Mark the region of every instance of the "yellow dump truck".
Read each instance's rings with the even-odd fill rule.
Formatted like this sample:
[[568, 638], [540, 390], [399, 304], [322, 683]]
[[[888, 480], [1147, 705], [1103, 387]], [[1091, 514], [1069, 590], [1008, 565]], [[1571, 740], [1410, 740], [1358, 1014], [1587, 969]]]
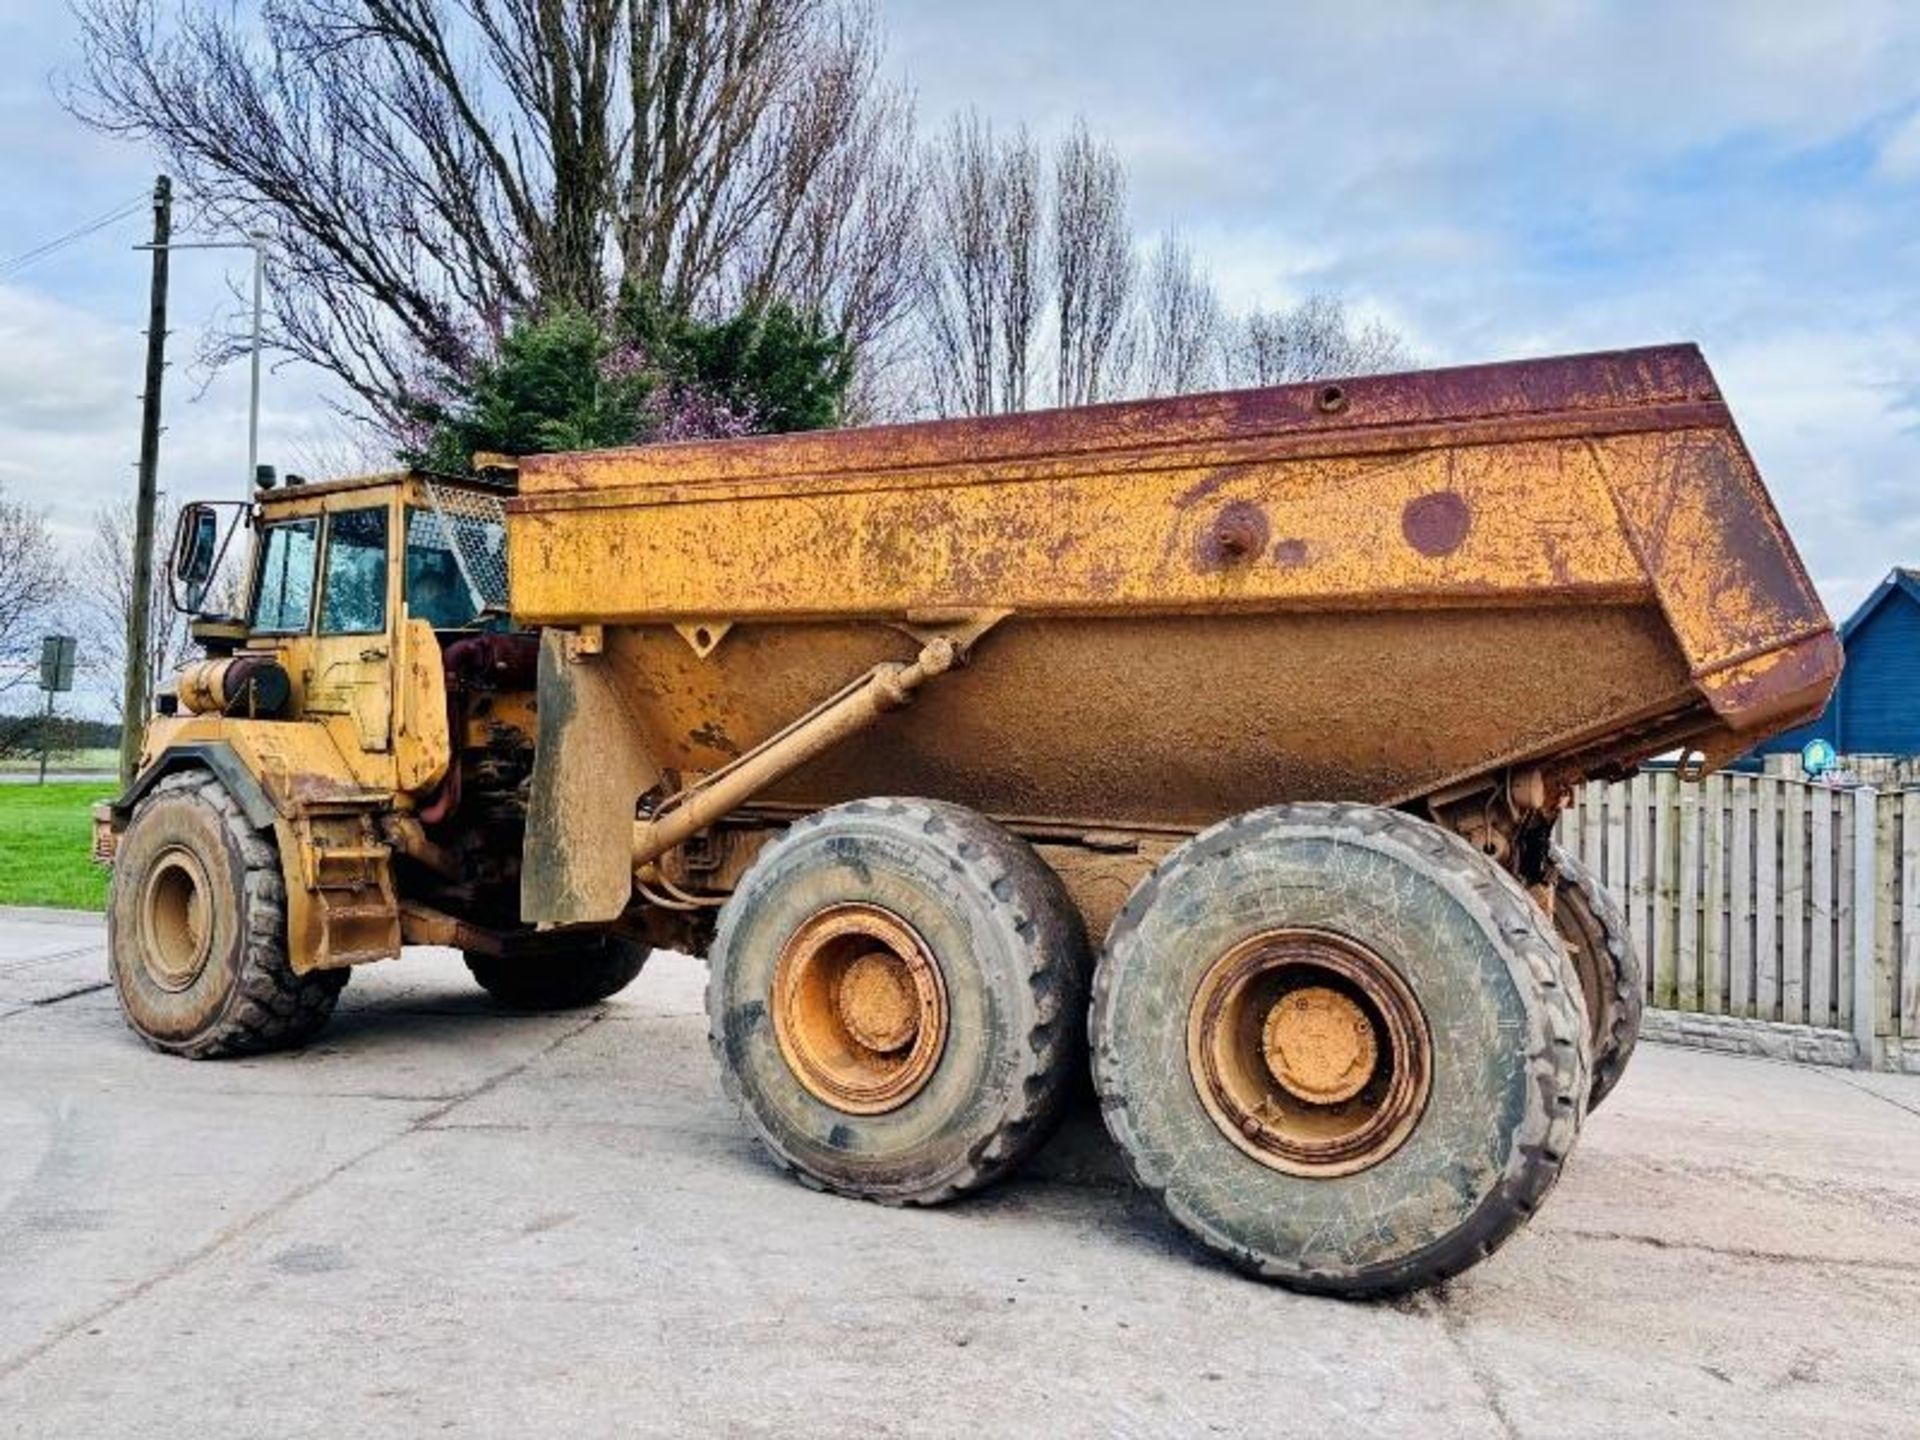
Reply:
[[656, 946], [706, 954], [711, 1044], [726, 1088], [774, 1158], [813, 1186], [894, 1204], [944, 1202], [1003, 1176], [1034, 1150], [1090, 1068], [1106, 1123], [1137, 1177], [1198, 1241], [1253, 1272], [1311, 1291], [1386, 1295], [1438, 1281], [1486, 1256], [1537, 1208], [1633, 1045], [1644, 984], [1617, 912], [1550, 836], [1573, 786], [1672, 751], [1696, 773], [1821, 710], [1841, 666], [1837, 641], [1698, 352], [1682, 346], [976, 420], [503, 460], [466, 479], [407, 473], [264, 489], [246, 506], [188, 508], [171, 567], [179, 603], [199, 613], [225, 554], [246, 551], [245, 615], [196, 619], [206, 652], [163, 697], [135, 783], [97, 816], [97, 847], [112, 864], [112, 973], [130, 1026], [157, 1048], [203, 1058], [302, 1042], [325, 1021], [352, 968], [421, 944], [459, 947], [481, 986], [514, 1006], [586, 1005], [619, 990]]

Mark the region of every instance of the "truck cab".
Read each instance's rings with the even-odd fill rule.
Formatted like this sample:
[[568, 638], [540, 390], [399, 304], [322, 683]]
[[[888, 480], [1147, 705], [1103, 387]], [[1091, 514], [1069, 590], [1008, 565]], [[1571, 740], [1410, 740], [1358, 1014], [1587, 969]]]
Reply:
[[[265, 492], [251, 508], [192, 506], [183, 515], [174, 564], [175, 595], [198, 601], [193, 634], [209, 649], [209, 660], [183, 672], [148, 733], [142, 770], [191, 735], [224, 728], [223, 721], [264, 719], [303, 723], [336, 754], [333, 780], [356, 788], [417, 799], [444, 779], [451, 757], [445, 700], [434, 693], [447, 647], [465, 633], [503, 627], [507, 608], [503, 489], [409, 472], [367, 476]], [[252, 546], [228, 578], [227, 593], [241, 604], [238, 617], [205, 612], [221, 577], [203, 573], [211, 530], [215, 563], [237, 538], [219, 527], [240, 520], [252, 533]]]
[[[322, 1021], [350, 966], [398, 955], [406, 943], [456, 945], [480, 975], [537, 1004], [551, 989], [527, 992], [528, 956], [540, 950], [549, 975], [556, 939], [605, 957], [605, 933], [539, 938], [518, 918], [518, 870], [533, 756], [536, 637], [513, 629], [508, 610], [504, 482], [406, 471], [262, 489], [250, 503], [194, 503], [182, 511], [168, 574], [174, 603], [194, 616], [190, 631], [206, 653], [163, 686], [130, 788], [96, 811], [96, 854], [116, 869], [110, 911], [117, 979], [136, 1029], [159, 1047], [214, 1054], [287, 1043], [286, 1024]], [[241, 896], [262, 897], [270, 923], [253, 925]], [[245, 1020], [248, 985], [262, 992], [257, 1023]]]

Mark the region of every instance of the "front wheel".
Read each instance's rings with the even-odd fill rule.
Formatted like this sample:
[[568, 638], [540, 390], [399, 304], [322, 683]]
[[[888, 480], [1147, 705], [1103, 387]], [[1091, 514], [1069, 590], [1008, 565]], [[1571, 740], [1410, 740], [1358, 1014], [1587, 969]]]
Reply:
[[156, 1049], [198, 1059], [259, 1052], [303, 1044], [326, 1023], [349, 976], [343, 968], [296, 974], [287, 953], [285, 892], [278, 854], [270, 833], [254, 828], [216, 776], [198, 771], [165, 776], [139, 804], [116, 850], [108, 913], [111, 975], [127, 1025]]
[[1302, 1290], [1356, 1296], [1406, 1293], [1472, 1266], [1520, 1228], [1554, 1184], [1580, 1127], [1589, 1082], [1579, 999], [1564, 951], [1520, 883], [1455, 835], [1403, 813], [1361, 805], [1289, 804], [1245, 814], [1187, 841], [1138, 886], [1115, 923], [1096, 976], [1091, 1022], [1094, 1076], [1107, 1124], [1137, 1178], [1200, 1243], [1244, 1269]]

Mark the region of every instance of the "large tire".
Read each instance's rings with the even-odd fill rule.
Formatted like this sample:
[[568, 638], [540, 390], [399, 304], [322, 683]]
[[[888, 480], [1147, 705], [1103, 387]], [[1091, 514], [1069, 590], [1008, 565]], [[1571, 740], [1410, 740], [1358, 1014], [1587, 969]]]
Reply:
[[349, 973], [342, 968], [295, 974], [287, 954], [285, 888], [277, 850], [270, 833], [255, 829], [217, 778], [201, 770], [164, 777], [136, 808], [116, 850], [109, 902], [110, 969], [124, 1017], [131, 1028], [155, 1049], [201, 1060], [297, 1046], [312, 1037], [329, 1019]]
[[579, 940], [564, 948], [557, 946], [549, 953], [495, 957], [466, 953], [465, 961], [476, 982], [493, 998], [509, 1008], [532, 1012], [576, 1009], [595, 1004], [621, 991], [638, 976], [649, 953], [646, 947], [620, 936], [601, 935]]
[[[1291, 804], [1249, 813], [1207, 830], [1172, 853], [1137, 888], [1116, 920], [1096, 976], [1091, 1022], [1094, 1076], [1107, 1124], [1137, 1178], [1201, 1244], [1249, 1272], [1306, 1291], [1354, 1296], [1395, 1295], [1439, 1282], [1484, 1258], [1521, 1226], [1551, 1189], [1579, 1132], [1589, 1080], [1579, 999], [1565, 951], [1520, 883], [1457, 836], [1404, 813], [1360, 805]], [[1303, 1035], [1297, 1053], [1274, 1039], [1282, 1004], [1344, 1008], [1350, 1070], [1323, 1069], [1324, 1090], [1284, 1089], [1296, 1053], [1310, 1070], [1328, 1030]], [[1262, 1064], [1208, 1065], [1248, 1035]], [[1246, 1012], [1202, 1008], [1208, 994], [1258, 997]], [[1234, 1112], [1220, 1074], [1257, 1098]]]
[[[729, 1095], [777, 1161], [811, 1185], [838, 1193], [893, 1204], [936, 1204], [989, 1184], [1028, 1157], [1058, 1119], [1082, 1064], [1088, 959], [1083, 928], [1059, 881], [1027, 844], [983, 817], [954, 805], [920, 800], [876, 799], [847, 803], [801, 820], [762, 854], [722, 911], [711, 956], [707, 1003], [711, 1043]], [[857, 1039], [844, 997], [858, 964], [891, 976], [903, 1023], [877, 1050]]]
[[1643, 963], [1631, 940], [1625, 915], [1594, 873], [1557, 846], [1550, 857], [1554, 868], [1554, 921], [1573, 961], [1585, 1007], [1592, 1071], [1589, 1111], [1598, 1106], [1618, 1083], [1637, 1043], [1645, 1006], [1645, 973]]

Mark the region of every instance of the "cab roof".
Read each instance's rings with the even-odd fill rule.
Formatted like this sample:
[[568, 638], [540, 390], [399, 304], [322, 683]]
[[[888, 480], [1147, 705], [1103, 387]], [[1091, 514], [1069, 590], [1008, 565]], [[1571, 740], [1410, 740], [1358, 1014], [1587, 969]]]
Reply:
[[304, 481], [298, 485], [281, 484], [269, 490], [255, 490], [254, 499], [260, 504], [293, 503], [303, 499], [379, 488], [412, 482], [458, 487], [505, 498], [517, 493], [517, 484], [510, 478], [493, 478], [504, 473], [496, 470], [484, 475], [459, 475], [416, 468], [408, 468], [341, 477], [323, 481]]

